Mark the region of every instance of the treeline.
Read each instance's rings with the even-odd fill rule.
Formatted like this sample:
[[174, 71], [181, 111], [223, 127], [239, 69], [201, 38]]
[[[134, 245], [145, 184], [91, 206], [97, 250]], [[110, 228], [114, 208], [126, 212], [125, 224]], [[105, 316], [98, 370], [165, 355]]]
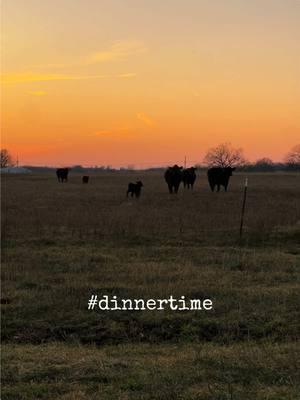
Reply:
[[[220, 167], [224, 168], [229, 167], [235, 167], [239, 170], [250, 172], [265, 172], [288, 171], [300, 171], [300, 144], [293, 147], [285, 156], [282, 162], [274, 162], [269, 158], [265, 157], [255, 161], [256, 162], [249, 162], [245, 156], [242, 148], [235, 148], [229, 143], [222, 143], [217, 146], [209, 149], [206, 154], [201, 163], [196, 163], [197, 168], [201, 170], [205, 170], [210, 167]], [[131, 171], [141, 169], [153, 171], [158, 171], [166, 169], [167, 165], [147, 168], [136, 168], [133, 164], [120, 168], [114, 168], [108, 165], [106, 166], [101, 166], [85, 167], [81, 165], [68, 166], [73, 172], [82, 173], [92, 172]], [[14, 163], [13, 158], [7, 149], [1, 149], [1, 169], [9, 167], [18, 166], [18, 161]], [[51, 172], [55, 170], [55, 167], [48, 167], [24, 165], [23, 167], [33, 172]], [[169, 166], [173, 166], [171, 162]]]
[[[276, 163], [257, 163], [247, 163], [243, 165], [238, 166], [237, 171], [252, 172], [296, 172], [300, 171], [300, 164]], [[102, 166], [86, 167], [79, 165], [71, 166], [70, 169], [73, 173], [92, 173], [115, 172], [127, 172], [129, 171], [140, 170], [134, 166], [130, 167], [114, 168], [110, 166]], [[29, 169], [31, 172], [42, 173], [55, 173], [56, 168], [54, 167], [33, 166], [27, 165], [22, 167]], [[164, 166], [156, 166], [158, 167], [145, 168], [142, 170], [156, 172], [164, 171], [167, 168]], [[209, 167], [206, 165], [200, 164], [196, 165], [198, 171], [206, 171]]]
[[284, 171], [289, 172], [296, 171], [300, 171], [300, 164], [281, 163], [279, 162], [275, 163], [271, 162], [273, 163], [248, 163], [244, 165], [239, 167], [238, 169], [247, 172], [273, 172]]

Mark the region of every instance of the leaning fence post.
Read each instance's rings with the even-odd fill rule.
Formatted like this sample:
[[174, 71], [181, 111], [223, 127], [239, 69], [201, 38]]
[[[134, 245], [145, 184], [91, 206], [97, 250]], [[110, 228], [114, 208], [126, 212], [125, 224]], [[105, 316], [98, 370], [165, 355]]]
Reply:
[[248, 178], [245, 179], [244, 192], [242, 208], [241, 216], [240, 227], [239, 235], [240, 239], [242, 238], [243, 228], [244, 217], [246, 201], [247, 193], [248, 182]]

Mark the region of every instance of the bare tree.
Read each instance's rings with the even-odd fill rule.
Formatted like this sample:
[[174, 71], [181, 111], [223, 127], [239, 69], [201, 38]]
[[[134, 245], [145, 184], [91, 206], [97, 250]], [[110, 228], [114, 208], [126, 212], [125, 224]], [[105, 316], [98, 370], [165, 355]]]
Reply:
[[300, 144], [299, 144], [295, 146], [294, 146], [286, 156], [285, 159], [285, 161], [288, 166], [288, 167], [293, 168], [299, 169], [300, 167]]
[[13, 166], [13, 160], [11, 155], [7, 149], [1, 149], [0, 154], [0, 167], [3, 168], [4, 168], [8, 167]]
[[226, 167], [230, 167], [243, 165], [246, 161], [243, 154], [243, 150], [240, 148], [236, 149], [229, 143], [223, 143], [211, 149], [210, 148], [204, 158], [204, 162], [210, 166]]

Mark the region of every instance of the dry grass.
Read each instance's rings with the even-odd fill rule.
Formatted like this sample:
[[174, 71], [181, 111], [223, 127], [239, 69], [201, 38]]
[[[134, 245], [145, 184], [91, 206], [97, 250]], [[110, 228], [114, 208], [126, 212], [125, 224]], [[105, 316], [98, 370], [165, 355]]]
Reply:
[[[249, 174], [249, 189], [243, 243], [238, 242], [238, 233], [244, 176], [240, 174], [233, 176], [229, 193], [210, 193], [205, 176], [200, 176], [194, 192], [180, 192], [178, 196], [170, 196], [161, 175], [154, 173], [105, 173], [92, 177], [90, 184], [82, 186], [80, 176], [72, 175], [69, 184], [58, 184], [53, 175], [3, 176], [2, 234], [3, 238], [2, 335], [4, 344], [3, 363], [5, 367], [3, 399], [171, 399], [296, 399], [295, 352], [297, 335], [300, 247], [300, 187], [298, 174]], [[87, 312], [87, 301], [91, 293], [132, 298], [162, 298], [170, 295], [194, 298], [211, 297], [214, 302], [214, 311], [208, 312]], [[145, 187], [140, 201], [125, 198], [127, 183], [141, 177]]]
[[27, 345], [8, 345], [4, 355], [4, 361], [10, 364], [4, 372], [4, 380], [13, 382], [14, 386], [6, 387], [3, 392], [4, 398], [17, 400], [37, 398], [84, 399], [143, 399], [147, 400], [162, 399], [207, 399], [211, 400], [244, 399], [258, 400], [269, 399], [297, 399], [297, 360], [297, 348], [294, 344], [288, 345], [283, 344], [273, 345], [260, 342], [260, 346], [247, 343], [224, 346], [209, 343], [197, 344], [163, 344], [154, 346], [149, 344], [127, 345], [100, 348], [91, 346], [71, 345], [57, 343], [37, 346]]
[[[59, 235], [82, 239], [102, 237], [111, 237], [114, 241], [116, 235], [128, 240], [138, 236], [152, 241], [159, 240], [195, 240], [214, 245], [220, 242], [234, 244], [238, 233], [244, 176], [238, 175], [232, 177], [230, 191], [226, 194], [213, 194], [209, 191], [205, 176], [201, 175], [198, 179], [195, 193], [181, 191], [178, 196], [169, 196], [164, 181], [160, 175], [152, 173], [128, 174], [108, 173], [103, 175], [93, 176], [89, 185], [82, 185], [80, 176], [73, 176], [68, 184], [58, 185], [54, 176], [45, 175], [35, 176], [4, 176], [4, 210], [6, 215], [3, 219], [4, 233], [11, 239], [23, 238], [25, 234], [38, 239], [45, 238], [56, 239]], [[294, 227], [299, 221], [299, 174], [250, 174], [246, 229], [263, 240], [284, 227]], [[140, 202], [126, 200], [125, 193], [128, 181], [141, 178], [145, 186]]]

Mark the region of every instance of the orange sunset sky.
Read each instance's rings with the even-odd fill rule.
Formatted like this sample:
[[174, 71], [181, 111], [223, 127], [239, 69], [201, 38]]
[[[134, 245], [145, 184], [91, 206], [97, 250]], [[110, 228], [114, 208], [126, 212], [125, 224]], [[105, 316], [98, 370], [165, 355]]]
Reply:
[[279, 161], [300, 139], [300, 1], [295, 0], [21, 0], [1, 0], [2, 55], [2, 145], [18, 156], [21, 164], [62, 166], [75, 164], [120, 166], [131, 164], [145, 166], [182, 162], [185, 155], [190, 163], [200, 162], [208, 148], [223, 142], [230, 142], [236, 147], [243, 147], [249, 161], [266, 156]]

